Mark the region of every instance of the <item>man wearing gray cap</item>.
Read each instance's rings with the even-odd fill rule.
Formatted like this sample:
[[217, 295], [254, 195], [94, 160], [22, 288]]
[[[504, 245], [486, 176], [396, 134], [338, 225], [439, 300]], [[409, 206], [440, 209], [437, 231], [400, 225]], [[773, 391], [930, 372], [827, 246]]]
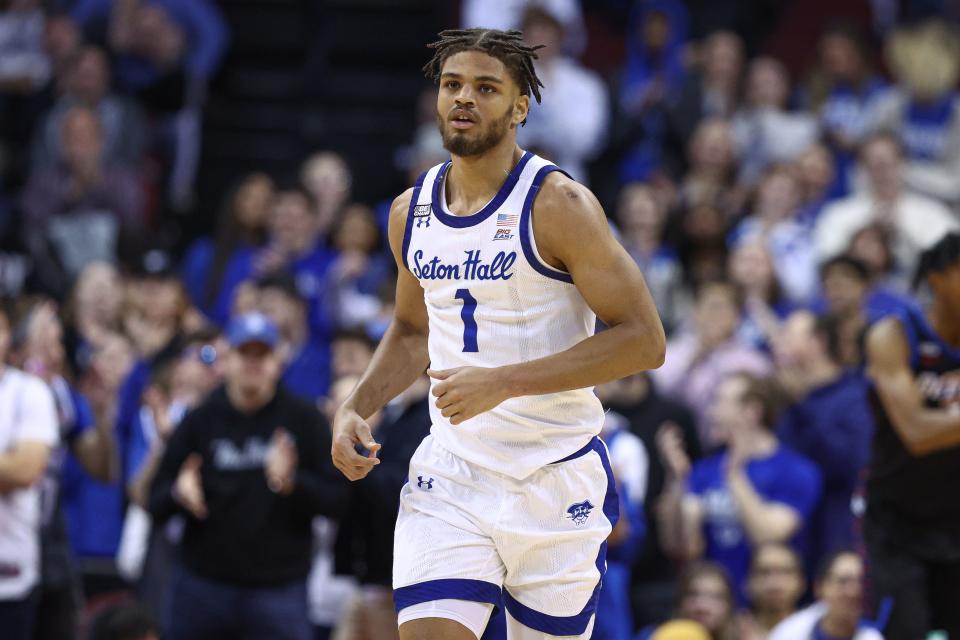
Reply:
[[169, 639], [176, 640], [224, 637], [305, 640], [311, 634], [307, 615], [306, 580], [310, 567], [313, 515], [337, 516], [344, 503], [345, 483], [333, 467], [328, 454], [331, 443], [328, 425], [316, 409], [278, 386], [284, 364], [276, 349], [279, 338], [277, 328], [265, 315], [254, 313], [235, 318], [226, 331], [231, 348], [226, 356], [225, 384], [185, 418], [172, 435], [152, 486], [149, 509], [158, 523], [179, 512], [187, 517], [181, 548], [182, 566], [171, 581], [172, 597], [170, 619], [164, 622]]

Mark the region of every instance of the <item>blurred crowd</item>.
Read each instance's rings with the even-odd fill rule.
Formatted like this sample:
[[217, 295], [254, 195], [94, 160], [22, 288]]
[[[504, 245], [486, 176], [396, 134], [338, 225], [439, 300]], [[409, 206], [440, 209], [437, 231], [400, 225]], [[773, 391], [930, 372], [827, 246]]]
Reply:
[[[664, 367], [596, 389], [608, 410], [602, 436], [610, 448], [625, 516], [613, 534], [594, 637], [615, 640], [639, 638], [798, 639], [805, 619], [822, 620], [841, 637], [878, 638], [885, 608], [870, 599], [859, 526], [873, 429], [862, 365], [864, 329], [885, 315], [924, 304], [910, 280], [921, 252], [960, 225], [960, 30], [946, 18], [896, 22], [875, 2], [873, 22], [831, 22], [809, 40], [808, 68], [793, 78], [782, 61], [760, 52], [748, 58], [744, 34], [723, 28], [692, 38], [691, 9], [681, 0], [635, 0], [622, 30], [623, 57], [612, 74], [587, 68], [589, 3], [464, 0], [461, 13], [465, 26], [516, 27], [538, 45], [543, 98], [519, 133], [520, 144], [556, 162], [596, 191], [616, 232], [645, 275], [670, 338]], [[198, 460], [171, 461], [181, 419], [199, 433], [198, 407], [234, 411], [250, 358], [271, 358], [260, 392], [292, 404], [303, 423], [324, 432], [390, 323], [396, 265], [385, 240], [389, 202], [356, 202], [350, 168], [337, 150], [317, 150], [296, 175], [240, 174], [215, 212], [214, 233], [176, 248], [152, 242], [161, 217], [188, 205], [196, 178], [205, 90], [229, 43], [224, 19], [212, 0], [4, 0], [0, 2], [0, 341], [0, 549], [0, 607], [29, 601], [35, 638], [160, 638], [183, 610], [170, 601], [171, 583], [199, 598], [233, 597], [184, 580], [198, 572], [197, 539], [252, 556], [227, 529], [197, 528], [204, 505]], [[373, 418], [383, 461], [368, 479], [350, 486], [280, 432], [223, 453], [225, 466], [259, 464], [272, 509], [294, 500], [296, 531], [290, 579], [307, 580], [308, 619], [318, 638], [396, 638], [390, 583], [393, 519], [410, 456], [429, 428], [425, 379]], [[405, 161], [411, 178], [444, 159], [430, 89], [423, 94]], [[271, 615], [286, 615], [276, 599], [225, 567], [222, 575]], [[284, 493], [287, 480], [311, 469], [322, 486], [309, 496]], [[156, 487], [175, 486], [178, 505], [165, 504]], [[264, 506], [238, 501], [256, 524]], [[7, 433], [17, 419], [36, 432]], [[258, 530], [265, 545], [289, 543]], [[46, 445], [25, 452], [18, 439]]]

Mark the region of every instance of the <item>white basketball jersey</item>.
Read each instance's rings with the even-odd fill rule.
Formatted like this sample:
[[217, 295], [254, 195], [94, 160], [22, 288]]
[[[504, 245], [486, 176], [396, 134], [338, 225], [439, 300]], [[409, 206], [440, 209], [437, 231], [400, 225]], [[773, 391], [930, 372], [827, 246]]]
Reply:
[[[533, 232], [531, 210], [538, 191], [548, 173], [559, 168], [527, 151], [511, 172], [495, 197], [481, 211], [465, 216], [452, 215], [446, 207], [445, 182], [450, 162], [436, 166], [421, 175], [414, 190], [405, 231], [402, 254], [405, 264], [422, 285], [429, 318], [428, 347], [432, 369], [438, 370], [464, 366], [495, 367], [536, 360], [568, 349], [594, 333], [595, 316], [574, 285], [571, 276], [548, 265], [539, 257]], [[432, 434], [443, 447], [472, 463], [521, 479], [547, 464], [558, 461], [582, 448], [601, 430], [603, 410], [591, 387], [551, 394], [511, 398], [491, 410], [454, 427], [431, 402]]]

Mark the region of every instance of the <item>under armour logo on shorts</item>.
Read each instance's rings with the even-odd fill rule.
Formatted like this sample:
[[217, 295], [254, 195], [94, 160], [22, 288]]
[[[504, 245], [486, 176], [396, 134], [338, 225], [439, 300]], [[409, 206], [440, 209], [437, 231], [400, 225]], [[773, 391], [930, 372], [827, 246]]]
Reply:
[[570, 519], [577, 525], [581, 525], [586, 521], [594, 507], [590, 501], [587, 500], [579, 503], [572, 504], [567, 510]]
[[418, 480], [417, 484], [418, 488], [424, 488], [427, 490], [432, 490], [433, 486], [434, 479], [431, 477], [426, 480], [423, 479], [423, 476], [418, 476]]

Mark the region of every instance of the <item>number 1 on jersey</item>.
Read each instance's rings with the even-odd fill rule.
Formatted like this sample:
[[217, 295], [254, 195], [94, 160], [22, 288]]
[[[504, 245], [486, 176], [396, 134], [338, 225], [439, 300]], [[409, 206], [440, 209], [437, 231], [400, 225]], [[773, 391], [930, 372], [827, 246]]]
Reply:
[[464, 324], [463, 347], [463, 352], [478, 352], [477, 333], [478, 329], [475, 318], [475, 313], [477, 305], [477, 301], [470, 293], [468, 289], [457, 289], [455, 298], [463, 302], [463, 306], [461, 312], [461, 318]]

